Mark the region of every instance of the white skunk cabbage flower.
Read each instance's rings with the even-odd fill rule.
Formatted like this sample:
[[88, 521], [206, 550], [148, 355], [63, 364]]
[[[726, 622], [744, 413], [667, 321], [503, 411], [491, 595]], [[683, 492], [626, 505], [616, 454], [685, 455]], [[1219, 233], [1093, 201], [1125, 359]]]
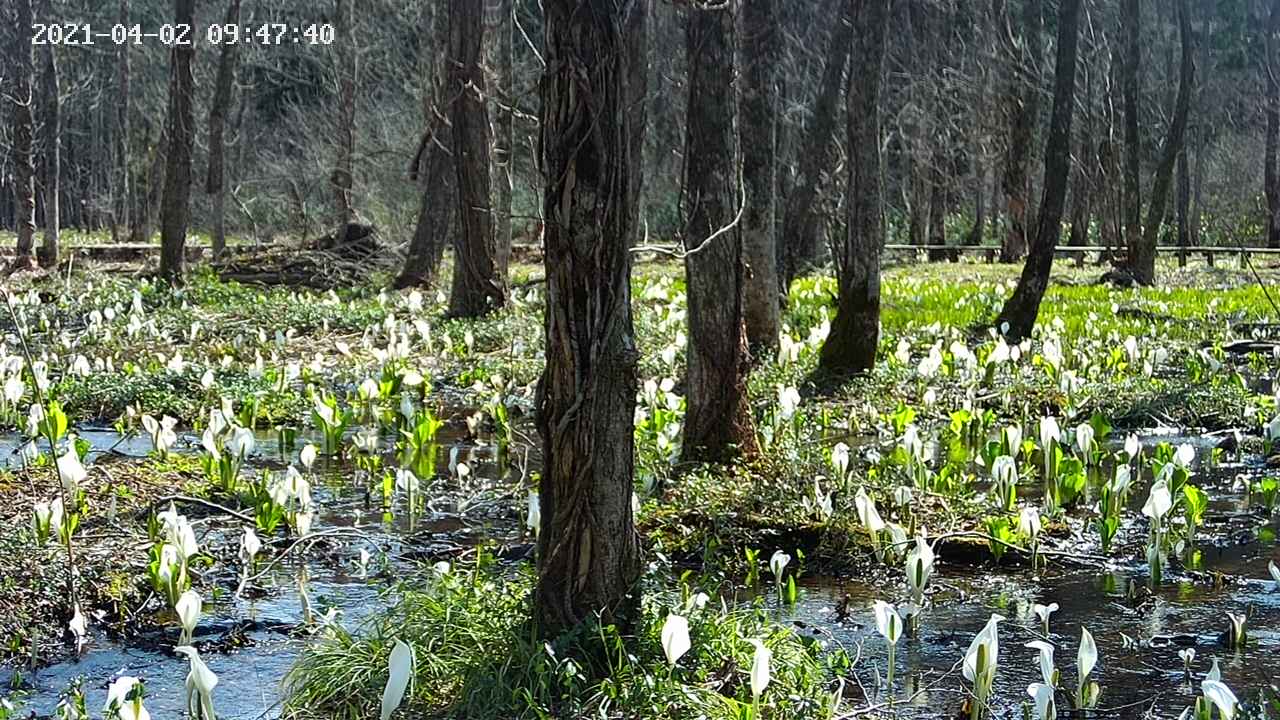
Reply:
[[753, 696], [757, 700], [768, 686], [771, 679], [771, 671], [770, 666], [773, 653], [758, 639], [750, 639], [749, 641], [755, 648], [750, 675], [750, 684]]
[[669, 665], [674, 666], [679, 659], [691, 648], [689, 633], [688, 622], [686, 618], [675, 614], [669, 614], [661, 631], [661, 642], [663, 650]]
[[184, 646], [175, 647], [175, 651], [186, 656], [189, 660], [190, 670], [185, 680], [188, 710], [192, 718], [198, 717], [204, 720], [216, 720], [211, 691], [218, 685], [218, 678], [203, 661], [194, 647]]
[[932, 548], [923, 536], [917, 536], [915, 547], [907, 551], [906, 562], [906, 575], [914, 603], [919, 606], [923, 604], [925, 590], [933, 573], [936, 557]]
[[1233, 720], [1238, 702], [1233, 692], [1223, 683], [1217, 680], [1206, 679], [1202, 683], [1202, 691], [1205, 698], [1217, 708], [1222, 720]]
[[309, 443], [302, 448], [299, 454], [299, 461], [307, 472], [311, 471], [317, 457], [318, 449], [312, 444]]
[[528, 493], [527, 506], [527, 514], [525, 522], [527, 528], [533, 532], [536, 538], [539, 537], [541, 516], [540, 509], [540, 498], [539, 493], [531, 491]]
[[1165, 482], [1156, 482], [1152, 487], [1148, 498], [1142, 509], [1142, 513], [1158, 525], [1170, 511], [1172, 507], [1172, 498], [1168, 486]]
[[770, 570], [777, 580], [781, 582], [783, 572], [791, 560], [791, 556], [778, 549], [771, 557], [769, 563]]
[[1044, 683], [1033, 683], [1027, 687], [1027, 692], [1033, 699], [1035, 720], [1056, 720], [1057, 714], [1053, 687]]
[[87, 472], [80, 460], [73, 443], [69, 443], [68, 451], [58, 458], [56, 463], [60, 479], [68, 496], [74, 496], [80, 484], [87, 476]]
[[140, 696], [129, 700], [129, 696], [140, 683], [138, 678], [130, 676], [121, 676], [112, 682], [108, 689], [107, 700], [104, 706], [104, 714], [110, 715], [113, 710], [120, 720], [150, 720], [150, 713], [142, 706], [142, 700]]
[[180, 645], [188, 645], [201, 617], [202, 601], [200, 595], [193, 590], [188, 589], [181, 594], [175, 604], [174, 609], [179, 619], [182, 629]]
[[1055, 612], [1059, 610], [1059, 605], [1055, 602], [1046, 605], [1038, 604], [1033, 604], [1032, 611], [1042, 622], [1045, 636], [1049, 636], [1049, 626], [1050, 616]]
[[396, 710], [400, 707], [411, 679], [414, 665], [414, 653], [411, 647], [401, 640], [397, 640], [390, 655], [389, 662], [389, 677], [382, 696], [380, 720], [388, 720]]
[[886, 602], [878, 600], [874, 603], [873, 609], [877, 631], [891, 644], [896, 644], [901, 635], [903, 628], [902, 618], [894, 606]]
[[1039, 663], [1044, 683], [1051, 686], [1055, 685], [1055, 678], [1056, 668], [1054, 662], [1054, 655], [1055, 649], [1053, 645], [1043, 640], [1035, 640], [1025, 644], [1025, 647], [1037, 650]]

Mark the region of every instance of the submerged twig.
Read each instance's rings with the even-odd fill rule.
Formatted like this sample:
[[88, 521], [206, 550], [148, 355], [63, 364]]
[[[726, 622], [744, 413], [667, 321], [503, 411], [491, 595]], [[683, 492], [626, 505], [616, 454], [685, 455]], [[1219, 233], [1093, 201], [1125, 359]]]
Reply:
[[186, 504], [193, 504], [202, 506], [234, 517], [250, 524], [256, 524], [255, 518], [246, 514], [213, 502], [199, 498], [182, 495], [169, 495], [155, 500], [152, 505], [154, 506], [168, 502], [182, 502]]
[[244, 578], [243, 582], [246, 586], [250, 583], [268, 574], [297, 548], [323, 538], [345, 535], [353, 535], [362, 539], [371, 540], [372, 536], [365, 532], [354, 528], [332, 528], [332, 529], [315, 532], [295, 539], [291, 544], [273, 558], [262, 570], [255, 574]]

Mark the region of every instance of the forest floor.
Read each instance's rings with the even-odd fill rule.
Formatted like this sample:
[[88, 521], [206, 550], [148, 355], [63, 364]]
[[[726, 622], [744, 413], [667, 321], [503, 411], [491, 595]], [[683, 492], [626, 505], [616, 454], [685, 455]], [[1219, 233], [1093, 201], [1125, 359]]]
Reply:
[[[1035, 449], [1041, 417], [1053, 416], [1065, 447], [1088, 425], [1110, 454], [1130, 432], [1193, 438], [1206, 449], [1204, 462], [1216, 464], [1246, 448], [1256, 454], [1270, 449], [1261, 435], [1273, 412], [1279, 314], [1252, 273], [1234, 268], [1160, 266], [1161, 286], [1149, 289], [1119, 289], [1097, 283], [1100, 269], [1058, 263], [1036, 336], [1021, 346], [1006, 347], [987, 325], [1012, 290], [1019, 267], [971, 263], [894, 265], [885, 270], [880, 363], [874, 372], [823, 395], [809, 381], [833, 311], [834, 282], [829, 278], [801, 278], [792, 288], [780, 358], [759, 362], [749, 382], [762, 456], [729, 467], [692, 467], [678, 463], [686, 328], [683, 271], [678, 262], [638, 262], [632, 280], [642, 388], [637, 415], [637, 505], [646, 554], [672, 573], [689, 570], [732, 586], [772, 580], [768, 553], [783, 549], [794, 556], [788, 594], [801, 574], [900, 581], [901, 571], [882, 560], [926, 528], [937, 552], [953, 564], [1027, 565], [1036, 542], [1044, 558], [1099, 564], [1106, 553], [1081, 538], [1090, 532], [1091, 512], [1046, 515], [1043, 539], [1017, 532], [1017, 513], [992, 512], [988, 472], [994, 455], [1012, 452], [1001, 429], [1014, 424], [1028, 444], [1024, 479], [1038, 485], [1044, 447]], [[442, 320], [445, 297], [437, 292], [387, 292], [385, 279], [329, 293], [227, 284], [196, 268], [185, 287], [169, 292], [126, 272], [101, 273], [91, 262], [72, 269], [70, 275], [22, 274], [7, 289], [28, 301], [15, 314], [2, 314], [6, 376], [19, 376], [22, 340], [45, 366], [47, 393], [66, 412], [73, 432], [88, 441], [76, 574], [81, 610], [115, 642], [159, 631], [174, 621], [147, 575], [154, 571], [155, 513], [172, 498], [196, 520], [206, 549], [193, 571], [193, 586], [220, 604], [237, 586], [235, 534], [213, 528], [261, 512], [253, 506], [252, 480], [229, 493], [198, 460], [211, 409], [230, 401], [238, 422], [256, 429], [258, 449], [244, 469], [266, 478], [281, 472], [306, 440], [320, 444], [315, 398], [331, 398], [352, 417], [329, 471], [340, 482], [360, 484], [359, 503], [338, 506], [344, 514], [361, 507], [374, 519], [398, 490], [390, 470], [405, 463], [404, 421], [395, 420], [402, 391], [444, 425], [423, 478], [427, 511], [416, 509], [411, 495], [410, 529], [378, 544], [400, 548], [383, 578], [422, 576], [422, 561], [471, 562], [476, 577], [495, 577], [500, 597], [460, 583], [446, 588], [453, 601], [475, 610], [469, 629], [488, 625], [488, 633], [519, 630], [493, 613], [524, 607], [531, 538], [524, 528], [525, 497], [536, 474], [539, 444], [532, 426], [533, 389], [542, 367], [541, 267], [518, 263], [509, 305], [489, 318]], [[0, 471], [0, 647], [16, 675], [67, 656], [67, 621], [74, 608], [66, 590], [66, 559], [54, 541], [34, 551], [31, 507], [57, 488], [56, 475], [45, 458], [29, 468], [17, 450], [27, 441], [27, 406], [36, 399], [29, 383], [21, 397], [0, 400], [0, 421], [14, 430], [1, 443], [8, 469]], [[367, 677], [367, 668], [330, 664], [316, 673], [332, 646], [305, 660], [294, 710], [321, 706], [357, 718], [382, 688]], [[776, 651], [807, 670], [777, 680], [802, 697], [817, 697], [835, 667], [780, 639]], [[347, 527], [361, 532], [359, 508], [353, 521], [321, 514], [320, 534], [332, 533], [309, 549], [337, 556], [350, 553], [336, 539]], [[178, 437], [164, 458], [153, 452], [141, 415], [174, 418]], [[428, 707], [451, 707], [467, 683], [412, 691]], [[441, 621], [410, 601], [380, 620], [384, 629], [412, 614], [425, 628]], [[724, 618], [773, 632], [762, 619], [726, 615], [702, 628], [707, 637], [731, 633]], [[387, 642], [338, 647], [351, 658], [385, 661]], [[430, 533], [414, 527], [415, 512], [464, 520]], [[533, 692], [563, 710], [567, 695], [599, 693], [587, 686]], [[873, 536], [859, 494], [878, 505], [890, 528]], [[361, 454], [356, 427], [382, 428], [380, 451]], [[704, 685], [741, 698], [740, 683], [708, 670]], [[263, 528], [269, 551], [285, 555], [298, 543]], [[484, 480], [458, 472], [458, 447]], [[1274, 288], [1280, 269], [1260, 268], [1262, 282]], [[320, 697], [317, 687], [343, 688], [347, 698]], [[339, 672], [366, 672], [359, 688]], [[442, 648], [415, 647], [424, 663]], [[457, 528], [489, 543], [479, 551]]]

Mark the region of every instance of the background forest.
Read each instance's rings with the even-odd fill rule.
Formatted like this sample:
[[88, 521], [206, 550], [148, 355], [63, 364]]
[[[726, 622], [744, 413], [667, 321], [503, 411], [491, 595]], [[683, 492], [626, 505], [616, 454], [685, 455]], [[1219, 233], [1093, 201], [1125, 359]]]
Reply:
[[[214, 119], [223, 125], [226, 231], [235, 238], [265, 242], [315, 237], [330, 227], [333, 214], [332, 177], [347, 114], [338, 111], [344, 92], [352, 92], [352, 208], [393, 243], [409, 242], [423, 202], [444, 204], [434, 176], [408, 171], [439, 102], [435, 70], [448, 42], [441, 3], [372, 1], [350, 9], [350, 28], [335, 45], [239, 43], [229, 92], [217, 84], [221, 49], [200, 41], [195, 53], [192, 231], [211, 235], [217, 223], [208, 174]], [[1054, 2], [905, 0], [893, 4], [882, 95], [889, 243], [1004, 244], [1006, 260], [1019, 258], [1019, 227], [1035, 227], [1023, 213], [1035, 211], [1050, 107], [1056, 15]], [[1272, 168], [1276, 164], [1275, 9], [1261, 0], [1188, 2], [1195, 68], [1182, 151], [1178, 155], [1160, 244], [1280, 244], [1270, 218], [1280, 209]], [[153, 226], [162, 184], [170, 50], [154, 40], [121, 46], [99, 39], [91, 46], [35, 47], [34, 155], [38, 169], [37, 224], [43, 224], [45, 176], [53, 137], [61, 136], [60, 201], [63, 225], [142, 240]], [[1068, 224], [1070, 242], [1113, 247], [1124, 245], [1126, 208], [1149, 200], [1176, 109], [1181, 44], [1174, 1], [1134, 2], [1084, 2], [1082, 12]], [[776, 146], [778, 225], [795, 228], [811, 202], [820, 229], [840, 233], [844, 157], [843, 102], [821, 95], [844, 92], [837, 73], [845, 63], [843, 4], [835, 0], [796, 0], [780, 11], [764, 44], [777, 91], [776, 136], [744, 136], [742, 143]], [[536, 170], [537, 104], [542, 18], [537, 2], [485, 2], [484, 76], [497, 178], [510, 149], [510, 192], [504, 179], [494, 182], [495, 207], [506, 209], [517, 241], [536, 242], [540, 179]], [[677, 199], [684, 166], [686, 74], [680, 3], [655, 3], [651, 27], [644, 216], [651, 238], [668, 240], [681, 234]], [[174, 20], [171, 3], [129, 0], [117, 4], [36, 0], [32, 16], [40, 22], [142, 25], [152, 29]], [[241, 25], [336, 23], [343, 5], [245, 2], [238, 10]], [[0, 140], [0, 221], [13, 230], [13, 122], [6, 122]], [[5, 86], [11, 99], [20, 38], [14, 35], [21, 1], [7, 4]], [[194, 6], [196, 29], [226, 22], [227, 4], [201, 1]], [[47, 86], [55, 72], [62, 115], [58, 133], [50, 134]], [[341, 61], [350, 63], [352, 87], [344, 91]], [[1137, 21], [1138, 43], [1130, 48], [1127, 28]], [[805, 185], [815, 177], [820, 191], [811, 199]], [[1136, 139], [1127, 126], [1133, 102]], [[1127, 185], [1136, 160], [1137, 186]]]

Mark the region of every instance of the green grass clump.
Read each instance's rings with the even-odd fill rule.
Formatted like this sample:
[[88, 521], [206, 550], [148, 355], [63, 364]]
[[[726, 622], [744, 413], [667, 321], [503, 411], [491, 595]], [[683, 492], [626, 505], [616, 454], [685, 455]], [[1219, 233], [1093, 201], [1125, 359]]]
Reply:
[[[339, 630], [307, 650], [286, 680], [285, 716], [297, 720], [316, 718], [361, 719], [376, 716], [387, 677], [389, 654], [397, 639], [412, 646], [415, 657], [415, 676], [399, 717], [414, 718], [439, 717], [566, 718], [589, 717], [665, 718], [684, 717], [736, 719], [751, 716], [752, 698], [749, 676], [755, 650], [749, 639], [761, 639], [772, 651], [772, 681], [761, 697], [758, 718], [829, 718], [834, 710], [836, 678], [848, 671], [849, 657], [842, 649], [831, 649], [776, 622], [761, 606], [730, 610], [714, 599], [685, 587], [677, 592], [661, 589], [663, 583], [651, 576], [642, 579], [643, 597], [634, 635], [624, 636], [617, 627], [596, 625], [552, 642], [542, 642], [531, 632], [532, 574], [526, 566], [513, 573], [482, 557], [478, 563], [411, 584], [396, 604], [354, 632]], [[692, 647], [673, 668], [667, 664], [660, 641], [662, 627], [672, 610], [688, 617]]]

